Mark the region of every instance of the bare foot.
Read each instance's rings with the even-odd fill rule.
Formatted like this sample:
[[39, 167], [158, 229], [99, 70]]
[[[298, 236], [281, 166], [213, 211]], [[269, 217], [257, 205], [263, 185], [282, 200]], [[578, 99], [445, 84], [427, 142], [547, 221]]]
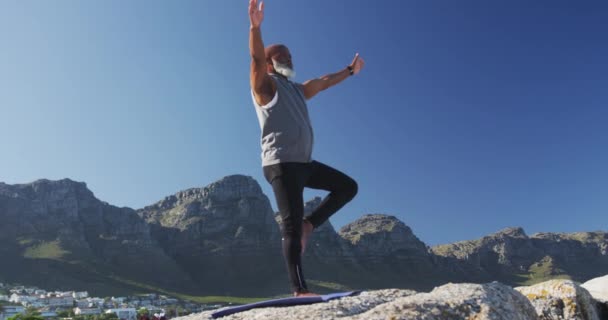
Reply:
[[308, 240], [313, 231], [314, 227], [311, 222], [307, 221], [308, 220], [303, 220], [302, 227], [302, 231], [301, 246], [302, 250], [301, 251], [301, 255], [303, 255], [305, 251]]
[[294, 292], [294, 297], [310, 297], [319, 296], [321, 295], [310, 292]]

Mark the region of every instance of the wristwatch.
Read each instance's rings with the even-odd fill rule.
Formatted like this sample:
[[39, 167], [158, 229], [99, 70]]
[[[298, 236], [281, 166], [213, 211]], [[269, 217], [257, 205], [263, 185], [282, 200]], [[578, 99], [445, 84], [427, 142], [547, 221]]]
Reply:
[[352, 67], [349, 65], [348, 64], [347, 68], [349, 71], [350, 75], [354, 75], [354, 71]]

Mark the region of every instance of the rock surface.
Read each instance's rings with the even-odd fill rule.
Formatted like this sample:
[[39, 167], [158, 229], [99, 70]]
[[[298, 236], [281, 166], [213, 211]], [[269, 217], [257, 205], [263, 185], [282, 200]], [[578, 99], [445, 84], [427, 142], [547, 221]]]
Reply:
[[583, 288], [577, 283], [570, 280], [552, 280], [527, 287], [519, 287], [515, 288], [529, 299], [536, 310], [540, 320], [567, 319], [594, 320], [600, 320], [597, 308], [596, 303], [587, 290]]
[[[596, 303], [585, 289], [575, 282], [561, 279], [547, 281], [533, 286], [512, 288], [499, 282], [481, 284], [461, 283], [455, 284], [451, 283], [440, 286], [427, 293], [419, 293], [410, 290], [388, 289], [363, 291], [357, 296], [346, 297], [323, 303], [286, 307], [275, 307], [254, 309], [219, 318], [224, 320], [265, 319], [338, 319], [369, 320], [462, 320], [602, 320], [607, 318], [608, 314], [601, 315], [596, 308]], [[209, 320], [216, 309], [190, 315], [176, 319], [183, 320]]]
[[[57, 288], [93, 288], [101, 292], [106, 292], [116, 286], [125, 286], [125, 279], [135, 282], [147, 282], [152, 285], [173, 288], [189, 288], [191, 279], [160, 247], [150, 233], [150, 226], [138, 216], [133, 209], [115, 207], [97, 199], [84, 183], [65, 179], [54, 181], [43, 179], [28, 184], [8, 185], [0, 182], [0, 256], [12, 263], [0, 263], [0, 274], [10, 280]], [[171, 278], [151, 276], [170, 272]]]
[[536, 319], [536, 313], [526, 298], [510, 287], [499, 283], [492, 283], [488, 284], [449, 284], [439, 287], [428, 293], [422, 293], [398, 299], [370, 310], [352, 319], [410, 319], [414, 320], [433, 319], [456, 319], [531, 320]]
[[595, 300], [605, 303], [608, 303], [608, 275], [606, 275], [601, 277], [595, 278], [588, 281], [581, 285], [583, 288], [587, 289]]
[[[536, 320], [535, 310], [527, 299], [521, 294], [509, 287], [499, 283], [489, 284], [449, 284], [439, 287], [428, 293], [418, 293], [408, 290], [388, 289], [362, 292], [359, 296], [341, 298], [324, 303], [300, 306], [266, 308], [254, 309], [220, 318], [227, 320], [258, 319], [353, 319], [361, 320], [386, 319], [421, 319], [452, 320], [457, 319], [528, 320]], [[181, 320], [209, 320], [214, 310], [177, 318]]]
[[477, 240], [465, 241], [444, 245], [434, 246], [431, 250], [436, 256], [463, 262], [471, 268], [477, 269], [479, 273], [491, 279], [497, 279], [511, 284], [514, 277], [523, 276], [535, 281], [549, 279], [558, 276], [566, 276], [580, 282], [602, 274], [608, 269], [608, 232], [584, 232], [567, 234], [563, 233], [538, 233], [528, 237], [522, 228], [507, 228], [496, 233]]
[[588, 290], [591, 295], [598, 303], [597, 305], [600, 318], [603, 319], [608, 319], [608, 275], [606, 275], [601, 277], [595, 278], [588, 281], [581, 285], [584, 288]]

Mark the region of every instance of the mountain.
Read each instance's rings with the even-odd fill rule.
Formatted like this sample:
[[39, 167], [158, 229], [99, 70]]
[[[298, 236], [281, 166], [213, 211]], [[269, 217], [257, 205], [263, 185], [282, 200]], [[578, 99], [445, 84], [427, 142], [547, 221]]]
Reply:
[[568, 278], [581, 282], [598, 276], [608, 270], [608, 233], [599, 231], [595, 232], [568, 233], [537, 233], [528, 237], [522, 228], [507, 228], [494, 234], [472, 241], [466, 241], [432, 247], [431, 252], [435, 255], [471, 265], [482, 273], [490, 275], [492, 278], [512, 284], [530, 284], [557, 277]]
[[[269, 200], [253, 177], [232, 174], [204, 187], [183, 190], [141, 209], [119, 208], [97, 199], [84, 183], [65, 179], [56, 181], [40, 180], [26, 184], [11, 185], [0, 183], [0, 282], [16, 282], [48, 288], [86, 290], [97, 295], [113, 295], [155, 290], [193, 295], [267, 296], [289, 292], [288, 283], [281, 252], [281, 239], [278, 214], [273, 211]], [[320, 292], [341, 289], [364, 289], [394, 287], [426, 290], [446, 282], [483, 282], [498, 280], [511, 285], [533, 283], [556, 277], [568, 277], [581, 282], [604, 274], [608, 267], [608, 234], [601, 231], [569, 234], [539, 233], [528, 237], [522, 228], [508, 228], [477, 240], [430, 247], [420, 241], [405, 223], [388, 214], [364, 214], [358, 219], [336, 231], [329, 221], [317, 228], [311, 237], [303, 261], [305, 275], [312, 289]], [[305, 214], [310, 214], [322, 201], [317, 197], [305, 203]]]
[[277, 292], [284, 285], [285, 279], [275, 276], [282, 273], [284, 267], [280, 254], [280, 235], [278, 226], [274, 219], [269, 200], [263, 193], [259, 185], [253, 178], [240, 175], [226, 177], [203, 188], [189, 189], [168, 197], [157, 203], [136, 211], [138, 215], [150, 226], [151, 235], [160, 245], [163, 251], [187, 272], [199, 286], [199, 292], [225, 295], [242, 294], [255, 294], [259, 292]]
[[[91, 288], [90, 291], [113, 292], [131, 288], [130, 283], [147, 283], [154, 286], [175, 289], [192, 289], [192, 280], [173, 259], [164, 252], [150, 233], [150, 225], [138, 216], [135, 210], [128, 208], [119, 208], [98, 200], [85, 184], [65, 179], [59, 181], [39, 180], [29, 184], [8, 185], [0, 182], [0, 255], [3, 261], [0, 265], [0, 275], [7, 281], [35, 284], [51, 288]], [[166, 272], [172, 274], [170, 278], [165, 277]]]

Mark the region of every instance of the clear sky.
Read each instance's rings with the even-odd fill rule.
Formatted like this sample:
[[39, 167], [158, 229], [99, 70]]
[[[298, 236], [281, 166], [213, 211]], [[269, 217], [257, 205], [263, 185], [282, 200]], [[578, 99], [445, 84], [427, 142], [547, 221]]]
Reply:
[[[563, 232], [608, 230], [608, 3], [604, 1], [386, 1], [268, 0], [262, 31], [265, 44], [284, 43], [291, 49], [299, 82], [344, 68], [358, 51], [367, 63], [362, 73], [308, 101], [315, 137], [313, 158], [341, 170], [357, 180], [360, 194], [330, 220], [338, 228], [368, 212], [394, 215], [411, 227], [418, 237], [430, 245], [477, 238], [509, 226], [522, 226], [528, 234], [542, 231]], [[27, 1], [7, 0], [0, 3], [0, 181], [13, 184], [30, 182], [39, 178], [83, 180], [99, 199], [118, 206], [141, 208], [185, 188], [202, 187], [230, 174], [250, 175], [258, 181], [276, 209], [274, 196], [261, 171], [259, 126], [249, 92], [248, 0], [196, 1], [114, 0], [104, 1]], [[305, 199], [325, 195], [324, 191], [306, 190]]]

